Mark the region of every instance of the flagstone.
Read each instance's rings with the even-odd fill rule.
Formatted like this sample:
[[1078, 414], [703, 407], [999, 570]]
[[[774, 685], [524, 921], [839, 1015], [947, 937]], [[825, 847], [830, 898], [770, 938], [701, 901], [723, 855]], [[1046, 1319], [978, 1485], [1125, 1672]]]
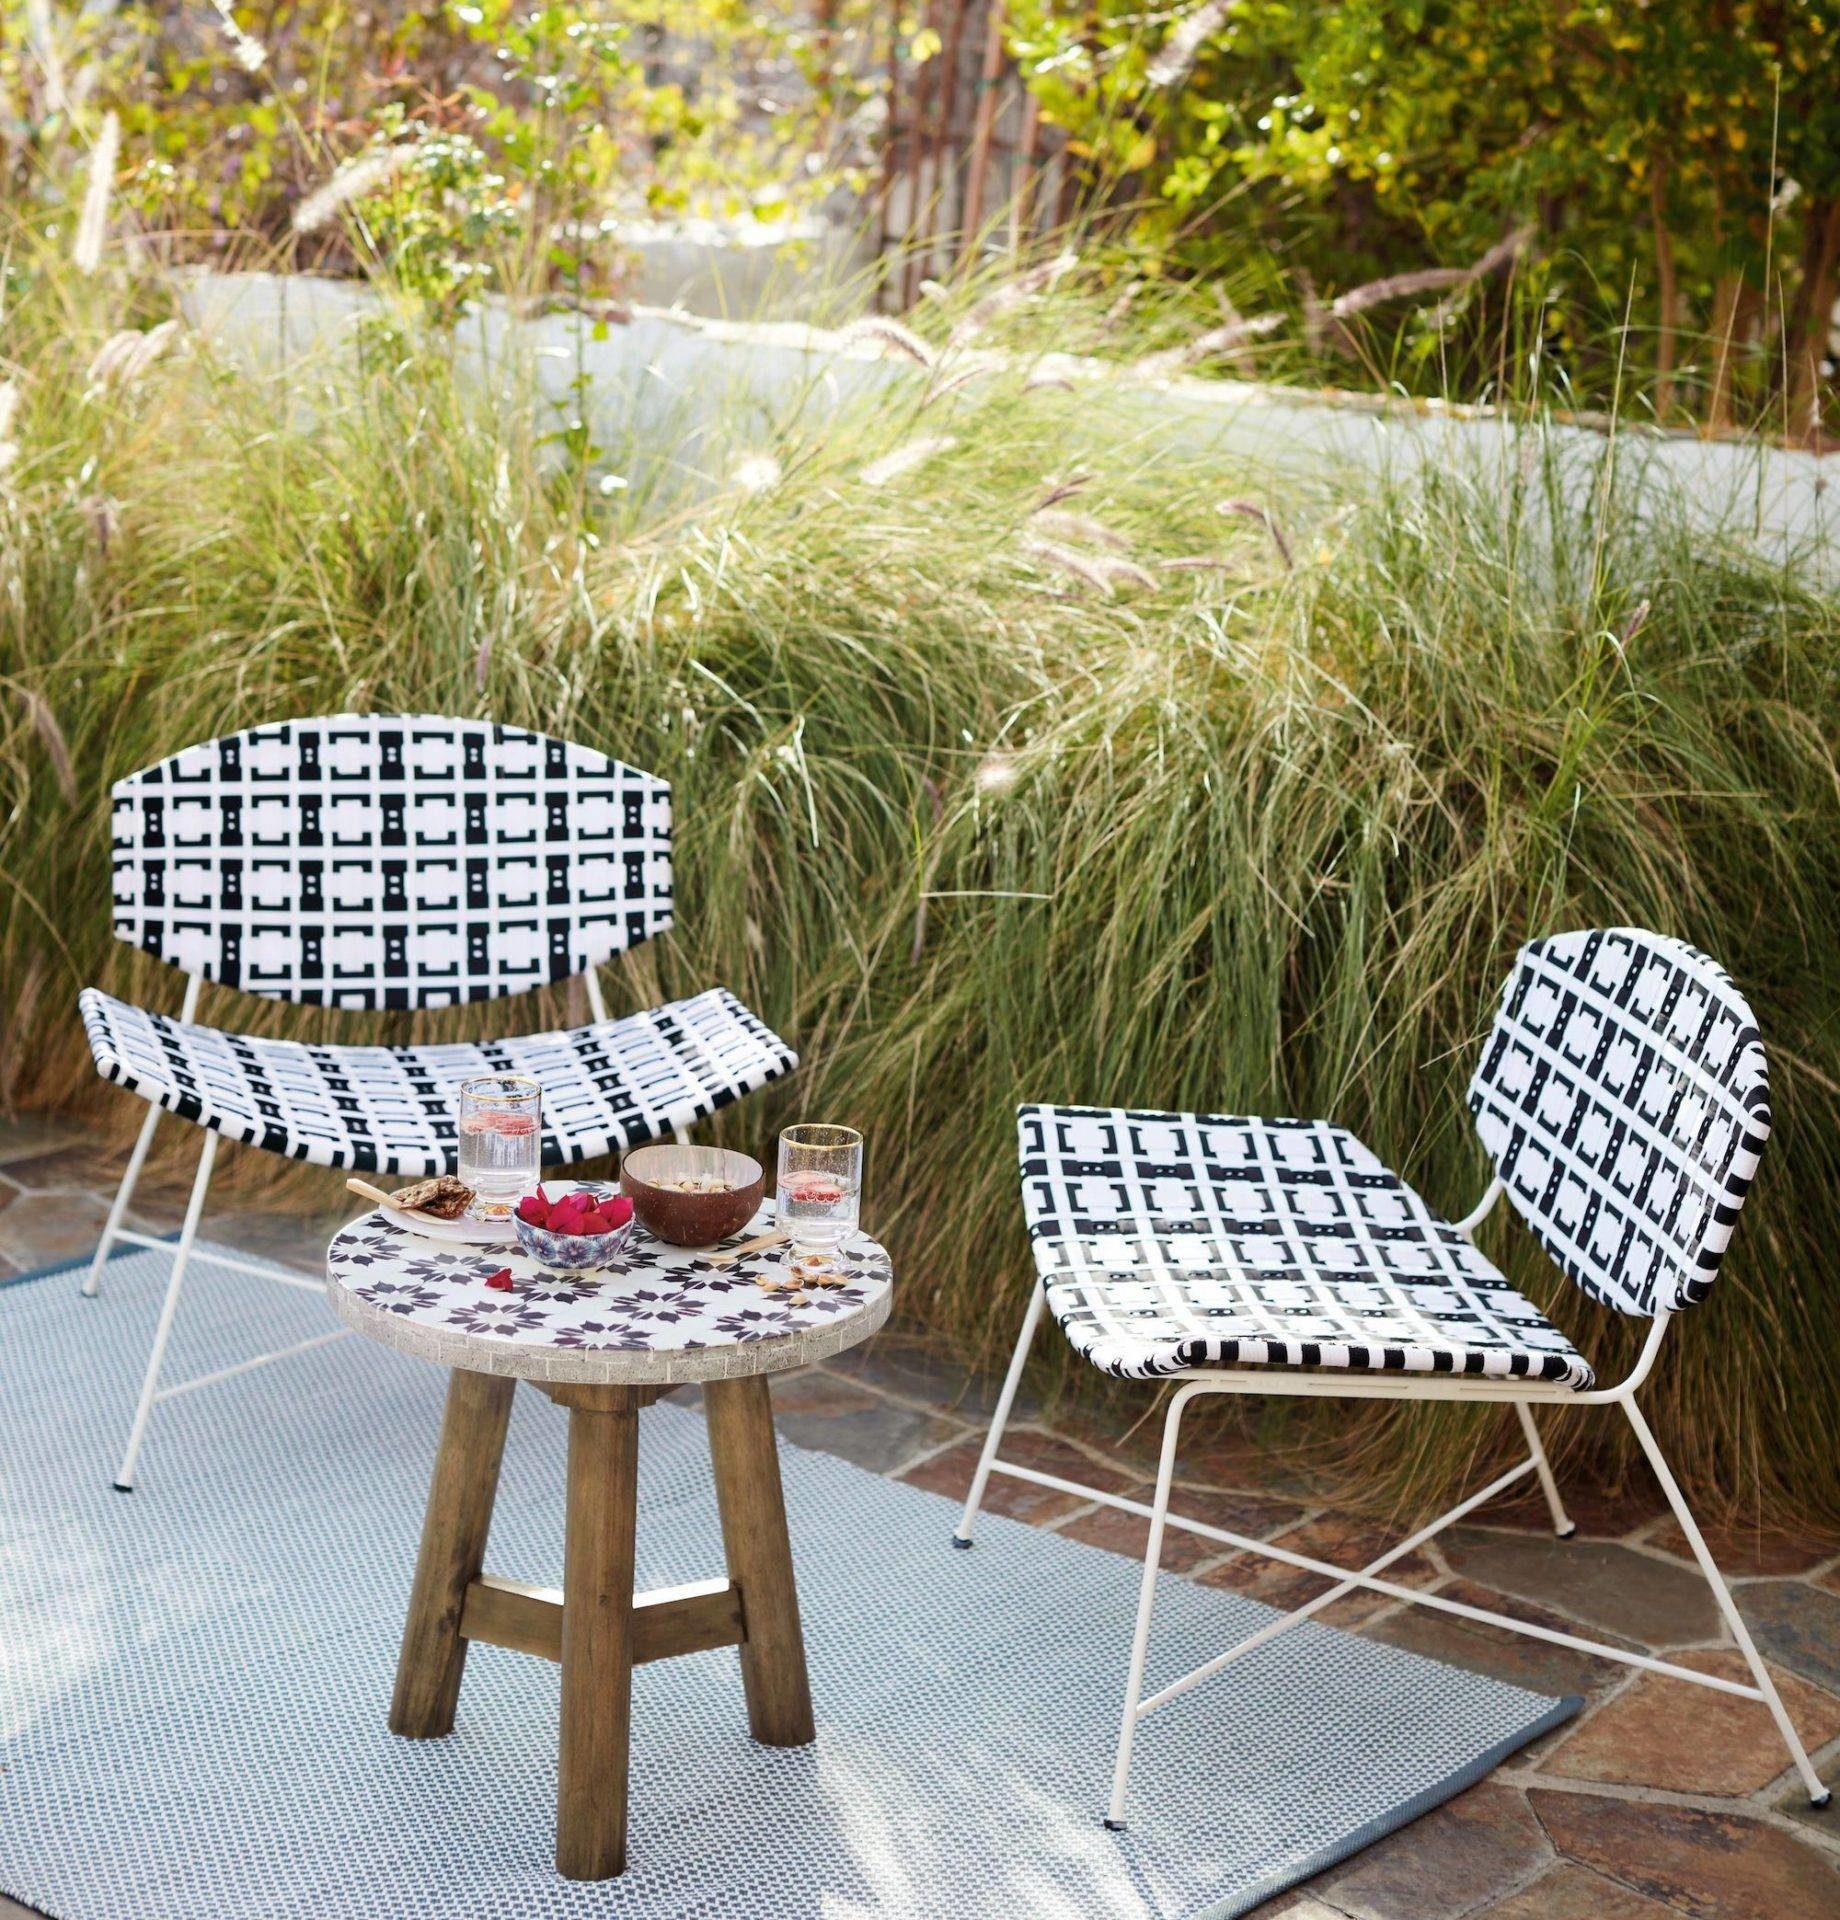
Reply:
[[1354, 1920], [1397, 1920], [1408, 1913], [1415, 1920], [1452, 1920], [1519, 1887], [1552, 1854], [1546, 1837], [1518, 1791], [1492, 1782], [1472, 1788], [1312, 1883], [1312, 1890]]
[[776, 1426], [784, 1437], [797, 1445], [830, 1452], [874, 1472], [889, 1473], [964, 1431], [958, 1423], [872, 1393], [829, 1372], [814, 1368], [775, 1377], [771, 1385]]
[[[1182, 1489], [1172, 1501], [1172, 1509], [1197, 1520], [1255, 1538], [1266, 1538], [1301, 1519], [1303, 1510], [1292, 1503], [1243, 1493]], [[1141, 1560], [1147, 1550], [1148, 1522], [1139, 1516], [1103, 1506], [1066, 1523], [1061, 1531], [1088, 1544]], [[1173, 1526], [1166, 1529], [1160, 1564], [1170, 1571], [1186, 1572], [1231, 1550], [1216, 1542]], [[1154, 1486], [1146, 1482], [1130, 1489], [1128, 1496], [1148, 1504], [1154, 1499]]]
[[1618, 1543], [1459, 1527], [1444, 1537], [1444, 1556], [1456, 1572], [1478, 1583], [1545, 1606], [1589, 1628], [1600, 1629], [1651, 1648], [1687, 1645], [1719, 1637], [1722, 1623], [1709, 1587], [1699, 1573]]
[[1831, 1691], [1840, 1692], [1840, 1596], [1803, 1581], [1780, 1579], [1744, 1583], [1734, 1592], [1739, 1609], [1762, 1653]]
[[[1701, 1527], [1702, 1534], [1715, 1561], [1727, 1579], [1804, 1574], [1834, 1557], [1840, 1546], [1834, 1539], [1757, 1524]], [[1696, 1566], [1692, 1551], [1678, 1525], [1671, 1520], [1644, 1542]]]
[[1532, 1789], [1528, 1798], [1534, 1812], [1559, 1852], [1697, 1920], [1811, 1920], [1840, 1913], [1840, 1860], [1778, 1826], [1748, 1815], [1549, 1789]]
[[[1761, 1790], [1791, 1765], [1772, 1717], [1762, 1703], [1720, 1693], [1662, 1675], [1642, 1672], [1628, 1688], [1561, 1739], [1539, 1766], [1544, 1774], [1616, 1784], [1649, 1786], [1683, 1793], [1737, 1797]], [[1785, 1705], [1807, 1748], [1817, 1749], [1840, 1734], [1840, 1700], [1784, 1671], [1772, 1673]], [[1748, 1684], [1751, 1674], [1736, 1649], [1680, 1654], [1678, 1664]], [[1691, 1727], [1692, 1738], [1682, 1739], [1682, 1729]]]
[[[1399, 1531], [1353, 1515], [1328, 1512], [1277, 1535], [1274, 1544], [1344, 1567], [1357, 1570], [1372, 1562], [1402, 1537]], [[1327, 1577], [1241, 1552], [1195, 1575], [1202, 1583], [1232, 1588], [1286, 1611], [1312, 1600], [1335, 1584]], [[1388, 1596], [1358, 1589], [1323, 1611], [1319, 1618], [1336, 1626], [1351, 1627], [1399, 1604]], [[1421, 1550], [1386, 1567], [1381, 1576], [1399, 1585], [1416, 1588], [1431, 1586], [1442, 1577], [1441, 1571]]]
[[[1533, 1690], [1562, 1696], [1575, 1693], [1589, 1700], [1602, 1697], [1627, 1681], [1631, 1668], [1612, 1660], [1427, 1608], [1406, 1607], [1361, 1629], [1365, 1636]], [[1458, 1579], [1439, 1588], [1440, 1596], [1559, 1631], [1577, 1632], [1577, 1623], [1534, 1604]], [[1608, 1633], [1594, 1636], [1627, 1650], [1636, 1650], [1631, 1643]]]
[[[1125, 1492], [1134, 1482], [1124, 1471], [1098, 1463], [1066, 1441], [1035, 1429], [1021, 1428], [1005, 1434], [1003, 1456], [1024, 1466], [1113, 1492]], [[1051, 1523], [1087, 1504], [1074, 1496], [995, 1473], [988, 1482], [985, 1509], [1036, 1524]], [[982, 1438], [974, 1435], [904, 1471], [899, 1478], [957, 1501], [966, 1498], [981, 1449]]]
[[1478, 1920], [1674, 1920], [1681, 1910], [1660, 1903], [1599, 1874], [1571, 1863], [1561, 1863], [1544, 1876], [1478, 1916]]

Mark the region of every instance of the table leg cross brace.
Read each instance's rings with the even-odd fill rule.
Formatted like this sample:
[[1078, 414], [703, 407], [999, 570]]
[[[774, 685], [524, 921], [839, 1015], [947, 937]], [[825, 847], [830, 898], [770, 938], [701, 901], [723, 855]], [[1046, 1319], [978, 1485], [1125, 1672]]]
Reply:
[[[744, 1644], [747, 1639], [744, 1604], [740, 1588], [724, 1578], [634, 1594], [631, 1659], [633, 1665], [717, 1647]], [[468, 1641], [483, 1641], [557, 1662], [562, 1658], [564, 1599], [562, 1591], [484, 1575], [467, 1586], [459, 1632]]]

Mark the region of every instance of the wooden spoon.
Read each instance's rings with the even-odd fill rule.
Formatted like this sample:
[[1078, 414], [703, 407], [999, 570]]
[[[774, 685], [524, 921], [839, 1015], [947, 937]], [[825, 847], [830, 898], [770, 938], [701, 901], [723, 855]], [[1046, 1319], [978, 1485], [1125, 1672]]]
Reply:
[[744, 1256], [767, 1249], [784, 1241], [789, 1237], [783, 1229], [775, 1228], [743, 1243], [728, 1252], [713, 1257], [710, 1264], [715, 1267], [725, 1267], [733, 1264]]
[[389, 1193], [353, 1175], [344, 1183], [349, 1190], [395, 1213], [418, 1221], [439, 1217], [418, 1208], [402, 1205]]

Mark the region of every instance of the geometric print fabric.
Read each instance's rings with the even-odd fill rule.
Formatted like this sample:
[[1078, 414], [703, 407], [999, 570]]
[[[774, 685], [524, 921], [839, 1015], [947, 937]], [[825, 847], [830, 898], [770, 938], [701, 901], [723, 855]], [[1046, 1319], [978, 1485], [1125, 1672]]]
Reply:
[[1512, 1203], [1558, 1267], [1602, 1303], [1643, 1317], [1696, 1302], [1708, 1293], [1759, 1161], [1771, 1124], [1765, 1054], [1752, 1012], [1728, 976], [1712, 959], [1681, 942], [1639, 930], [1609, 928], [1533, 941], [1518, 955], [1467, 1097], [1480, 1135]]
[[454, 1171], [456, 1160], [455, 1085], [469, 1074], [512, 1071], [533, 1075], [543, 1084], [543, 1164], [561, 1166], [663, 1137], [789, 1072], [798, 1063], [794, 1052], [724, 988], [629, 1017], [569, 1030], [473, 1043], [396, 1047], [311, 1045], [231, 1033], [154, 1014], [89, 988], [79, 1002], [98, 1072], [187, 1119], [270, 1152], [325, 1166], [411, 1177]]
[[271, 724], [199, 744], [115, 784], [112, 805], [114, 924], [118, 937], [194, 975], [271, 998], [355, 1009], [443, 1007], [511, 994], [577, 976], [671, 924], [670, 794], [667, 783], [579, 745], [488, 722], [429, 716], [354, 715]]
[[1588, 1388], [1593, 1370], [1570, 1342], [1458, 1231], [1346, 1130], [1322, 1121], [1027, 1105], [1018, 1114], [1024, 1212], [1047, 1303], [1077, 1351], [1102, 1370], [1120, 1377], [1155, 1378], [1196, 1369], [1268, 1364], [1535, 1379]]

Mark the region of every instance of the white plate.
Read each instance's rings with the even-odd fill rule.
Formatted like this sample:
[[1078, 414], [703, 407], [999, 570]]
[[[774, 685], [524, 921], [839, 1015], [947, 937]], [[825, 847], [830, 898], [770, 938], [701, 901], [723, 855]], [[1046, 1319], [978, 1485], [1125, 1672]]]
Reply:
[[418, 1237], [451, 1244], [492, 1245], [515, 1245], [517, 1238], [514, 1222], [509, 1216], [493, 1220], [479, 1220], [466, 1215], [452, 1222], [379, 1208], [379, 1214], [396, 1226]]

